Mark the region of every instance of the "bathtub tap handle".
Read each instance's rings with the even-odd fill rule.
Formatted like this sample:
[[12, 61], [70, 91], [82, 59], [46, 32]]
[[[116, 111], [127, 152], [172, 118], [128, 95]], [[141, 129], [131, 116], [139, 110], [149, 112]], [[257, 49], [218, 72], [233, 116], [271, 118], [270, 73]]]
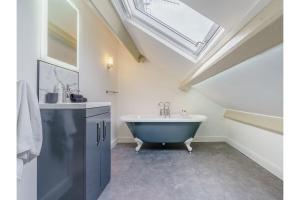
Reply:
[[170, 105], [170, 102], [166, 102], [163, 104], [167, 107], [171, 106]]
[[170, 117], [170, 102], [159, 102], [158, 104], [160, 107], [160, 116], [163, 116], [165, 119], [167, 116]]
[[163, 116], [164, 114], [164, 102], [159, 102], [158, 105], [160, 108], [160, 116]]
[[164, 116], [166, 117], [170, 117], [170, 102], [165, 102], [164, 105]]
[[168, 107], [165, 107], [164, 111], [164, 115], [165, 119], [166, 117], [170, 117], [170, 111]]

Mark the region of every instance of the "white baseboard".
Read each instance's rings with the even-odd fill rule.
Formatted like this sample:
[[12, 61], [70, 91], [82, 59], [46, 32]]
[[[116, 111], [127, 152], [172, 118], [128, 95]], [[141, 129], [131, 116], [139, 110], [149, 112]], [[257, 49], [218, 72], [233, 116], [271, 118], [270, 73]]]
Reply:
[[229, 138], [225, 138], [227, 143], [242, 153], [255, 162], [282, 180], [283, 178], [283, 169], [282, 169], [275, 165], [271, 162], [262, 157], [248, 148], [244, 146], [239, 144], [235, 141]]
[[[198, 136], [200, 137], [195, 137], [193, 141], [194, 142], [225, 142], [226, 140], [226, 138], [222, 136]], [[120, 137], [117, 139], [117, 143], [135, 143], [134, 138], [132, 137]]]
[[222, 136], [197, 136], [199, 137], [195, 137], [193, 141], [194, 142], [225, 142], [226, 140], [226, 138]]

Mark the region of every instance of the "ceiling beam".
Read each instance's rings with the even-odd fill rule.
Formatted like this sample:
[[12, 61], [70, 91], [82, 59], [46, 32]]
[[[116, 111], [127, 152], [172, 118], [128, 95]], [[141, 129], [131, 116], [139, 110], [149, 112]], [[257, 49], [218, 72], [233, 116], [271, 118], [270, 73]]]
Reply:
[[273, 47], [283, 42], [283, 10], [281, 1], [274, 1], [255, 17], [240, 31], [234, 36], [221, 48], [204, 63], [199, 66], [195, 72], [182, 81], [180, 85], [180, 89], [184, 90], [188, 90], [192, 86], [235, 66], [240, 63], [263, 52], [268, 49]]
[[101, 17], [108, 26], [109, 28], [120, 42], [130, 53], [137, 62], [143, 62], [145, 58], [144, 57], [140, 52], [137, 47], [130, 35], [124, 26], [118, 14], [114, 8], [110, 0], [86, 0], [86, 1], [90, 7], [94, 10], [99, 17]]

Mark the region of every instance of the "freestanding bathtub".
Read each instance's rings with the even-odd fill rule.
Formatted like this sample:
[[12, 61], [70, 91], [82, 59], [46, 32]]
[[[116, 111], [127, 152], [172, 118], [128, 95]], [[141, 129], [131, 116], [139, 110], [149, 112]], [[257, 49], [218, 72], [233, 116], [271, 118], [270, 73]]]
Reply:
[[155, 143], [162, 143], [163, 145], [166, 143], [184, 143], [186, 146], [189, 152], [191, 152], [192, 148], [190, 145], [201, 123], [207, 119], [207, 117], [203, 115], [186, 115], [188, 116], [174, 115], [166, 118], [158, 116], [151, 116], [143, 115], [145, 116], [135, 115], [126, 115], [121, 117], [121, 120], [126, 123], [132, 134], [134, 138], [137, 143], [136, 151], [139, 151], [141, 147], [144, 142]]

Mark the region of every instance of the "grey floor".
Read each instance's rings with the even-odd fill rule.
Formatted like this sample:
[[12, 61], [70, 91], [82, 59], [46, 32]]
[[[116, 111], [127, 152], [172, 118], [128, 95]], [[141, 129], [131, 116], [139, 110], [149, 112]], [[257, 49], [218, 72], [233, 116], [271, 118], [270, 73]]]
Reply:
[[164, 148], [160, 145], [144, 145], [139, 153], [134, 152], [135, 144], [118, 144], [112, 151], [112, 176], [110, 182], [98, 200], [183, 200], [268, 200], [272, 200], [283, 199], [283, 182], [236, 150], [225, 143], [193, 143], [193, 154], [187, 153], [183, 145], [166, 145]]

